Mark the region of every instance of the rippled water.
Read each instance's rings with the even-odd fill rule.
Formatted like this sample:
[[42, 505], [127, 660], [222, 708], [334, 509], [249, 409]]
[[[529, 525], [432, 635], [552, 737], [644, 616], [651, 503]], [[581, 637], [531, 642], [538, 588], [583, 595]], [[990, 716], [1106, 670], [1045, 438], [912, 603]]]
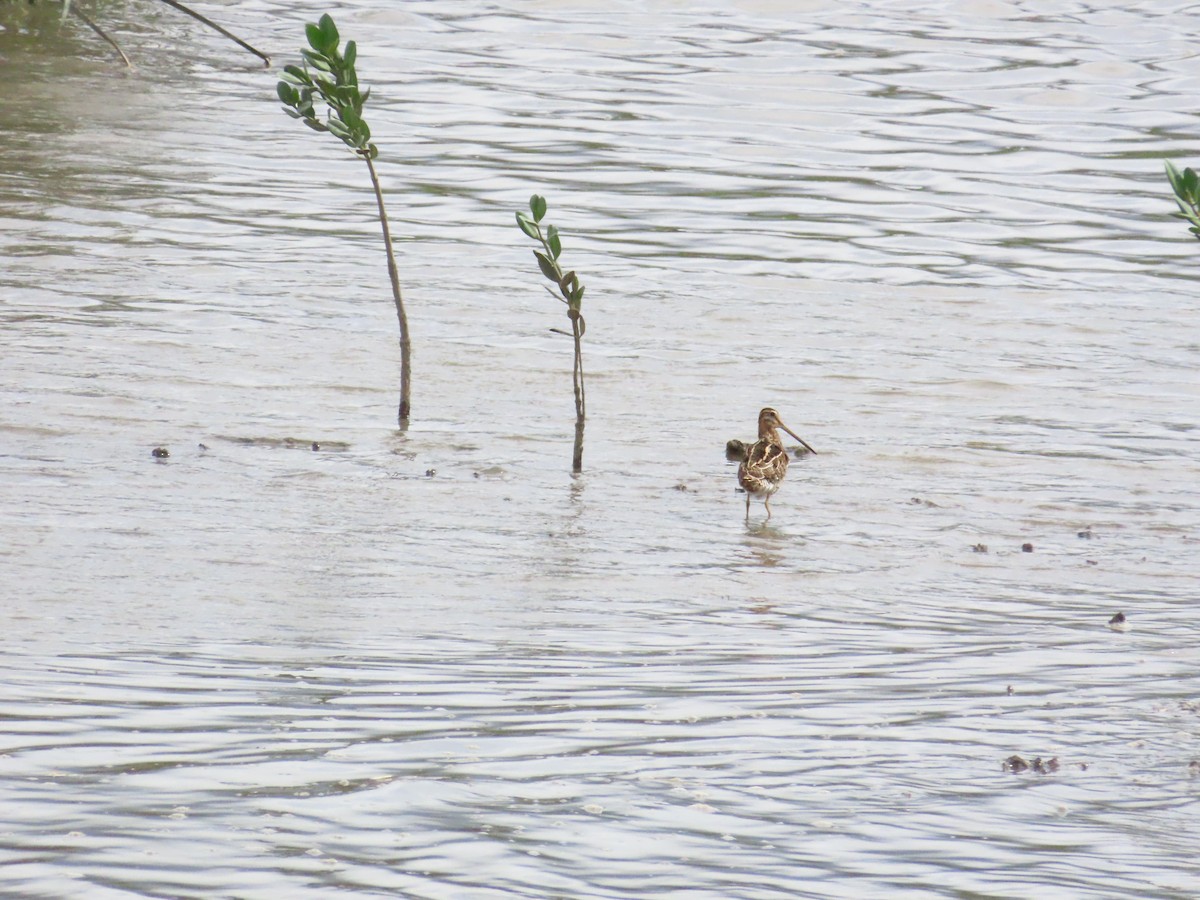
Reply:
[[[0, 68], [10, 73], [0, 114], [0, 610], [0, 894], [23, 897], [1194, 897], [1199, 895], [1200, 662], [1193, 606], [1200, 595], [1196, 244], [1176, 218], [1160, 159], [1198, 164], [1196, 10], [1186, 3], [527, 3], [297, 4], [256, 0], [202, 10], [284, 62], [293, 58], [305, 23], [329, 8], [359, 47], [416, 346], [413, 427], [394, 430], [398, 352], [373, 203], [361, 165], [282, 115], [254, 58], [157, 4], [95, 10], [137, 63], [128, 73], [78, 24], [48, 37], [0, 34]], [[587, 288], [589, 409], [584, 475], [570, 477], [570, 352], [512, 213], [542, 192]], [[794, 465], [769, 521], [745, 512], [723, 442], [747, 436], [767, 403], [820, 452]]]

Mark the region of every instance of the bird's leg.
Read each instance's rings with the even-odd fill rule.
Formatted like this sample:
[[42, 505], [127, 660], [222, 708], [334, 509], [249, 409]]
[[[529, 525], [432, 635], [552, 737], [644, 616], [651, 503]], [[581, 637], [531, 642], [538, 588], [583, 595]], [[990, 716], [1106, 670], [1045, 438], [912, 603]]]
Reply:
[[764, 497], [764, 503], [767, 514], [766, 519], [768, 522], [771, 517], [771, 512], [769, 502], [769, 494]]
[[746, 503], [746, 519], [748, 522], [750, 505], [751, 495], [747, 490]]

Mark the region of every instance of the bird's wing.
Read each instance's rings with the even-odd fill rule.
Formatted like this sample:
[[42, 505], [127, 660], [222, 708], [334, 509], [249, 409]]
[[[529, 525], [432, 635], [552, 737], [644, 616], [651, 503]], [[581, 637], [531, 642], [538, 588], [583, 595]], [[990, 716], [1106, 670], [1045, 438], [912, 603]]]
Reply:
[[742, 480], [777, 482], [782, 479], [788, 465], [788, 455], [782, 447], [762, 440], [750, 448], [740, 473]]

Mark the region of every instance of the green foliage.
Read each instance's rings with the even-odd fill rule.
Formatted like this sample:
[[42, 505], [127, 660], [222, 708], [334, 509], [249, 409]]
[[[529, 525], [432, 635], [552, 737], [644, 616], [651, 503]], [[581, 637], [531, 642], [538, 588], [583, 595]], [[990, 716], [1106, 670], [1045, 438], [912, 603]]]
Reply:
[[571, 332], [550, 330], [573, 337], [574, 343], [574, 358], [573, 381], [576, 410], [576, 423], [573, 459], [573, 470], [576, 474], [582, 471], [583, 436], [586, 416], [586, 403], [581, 340], [587, 328], [580, 309], [585, 289], [574, 271], [563, 271], [560, 262], [562, 247], [558, 228], [548, 224], [543, 232], [542, 223], [547, 211], [547, 201], [536, 193], [529, 201], [529, 212], [517, 211], [516, 222], [523, 233], [540, 243], [542, 249], [533, 251], [541, 273], [557, 287], [562, 302], [566, 304], [568, 316], [572, 326]]
[[1163, 162], [1180, 211], [1176, 215], [1192, 223], [1188, 230], [1200, 240], [1200, 176], [1191, 168], [1185, 168], [1181, 173], [1169, 160]]
[[[332, 17], [325, 13], [318, 22], [306, 24], [307, 48], [301, 48], [304, 66], [286, 65], [276, 92], [288, 115], [301, 120], [315, 131], [328, 132], [341, 140], [353, 151], [371, 160], [377, 157], [378, 149], [370, 140], [372, 132], [361, 114], [371, 91], [360, 89], [355, 68], [357, 49], [355, 41], [347, 41], [344, 50], [339, 50], [340, 36]], [[324, 104], [324, 116], [315, 104], [318, 100]]]
[[578, 322], [580, 337], [586, 329], [581, 315], [581, 304], [585, 289], [574, 271], [564, 272], [559, 262], [562, 249], [558, 228], [549, 224], [544, 233], [541, 224], [547, 211], [547, 201], [542, 197], [536, 194], [531, 197], [529, 205], [530, 212], [517, 211], [516, 216], [517, 224], [524, 233], [541, 244], [543, 249], [533, 251], [542, 274], [557, 287], [563, 302], [568, 306], [568, 316], [573, 323]]

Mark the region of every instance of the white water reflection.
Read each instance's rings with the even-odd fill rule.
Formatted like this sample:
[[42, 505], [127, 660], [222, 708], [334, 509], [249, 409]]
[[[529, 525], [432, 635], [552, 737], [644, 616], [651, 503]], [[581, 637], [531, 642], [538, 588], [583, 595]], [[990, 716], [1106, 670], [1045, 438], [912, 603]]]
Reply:
[[[0, 55], [25, 72], [0, 110], [0, 319], [0, 588], [3, 592], [0, 891], [20, 896], [285, 896], [539, 897], [1190, 896], [1195, 892], [1196, 653], [1190, 608], [1197, 582], [1197, 314], [1186, 276], [1197, 249], [1173, 209], [1158, 158], [1192, 151], [1194, 68], [1186, 6], [886, 4], [486, 7], [464, 0], [393, 8], [357, 1], [332, 10], [360, 47], [416, 341], [414, 428], [395, 434], [396, 339], [371, 198], [360, 167], [283, 116], [253, 58], [169, 15], [123, 35], [138, 70], [116, 71], [101, 48], [68, 40], [61, 56], [0, 43]], [[582, 479], [570, 479], [570, 356], [511, 213], [541, 191], [588, 288], [590, 419]], [[768, 525], [744, 509], [720, 450], [769, 402], [821, 452], [793, 466]], [[220, 9], [221, 20], [282, 60], [323, 7], [253, 2]], [[1010, 755], [1059, 760], [1055, 774], [1002, 772]], [[1105, 627], [1117, 610], [1130, 617], [1126, 634]]]

